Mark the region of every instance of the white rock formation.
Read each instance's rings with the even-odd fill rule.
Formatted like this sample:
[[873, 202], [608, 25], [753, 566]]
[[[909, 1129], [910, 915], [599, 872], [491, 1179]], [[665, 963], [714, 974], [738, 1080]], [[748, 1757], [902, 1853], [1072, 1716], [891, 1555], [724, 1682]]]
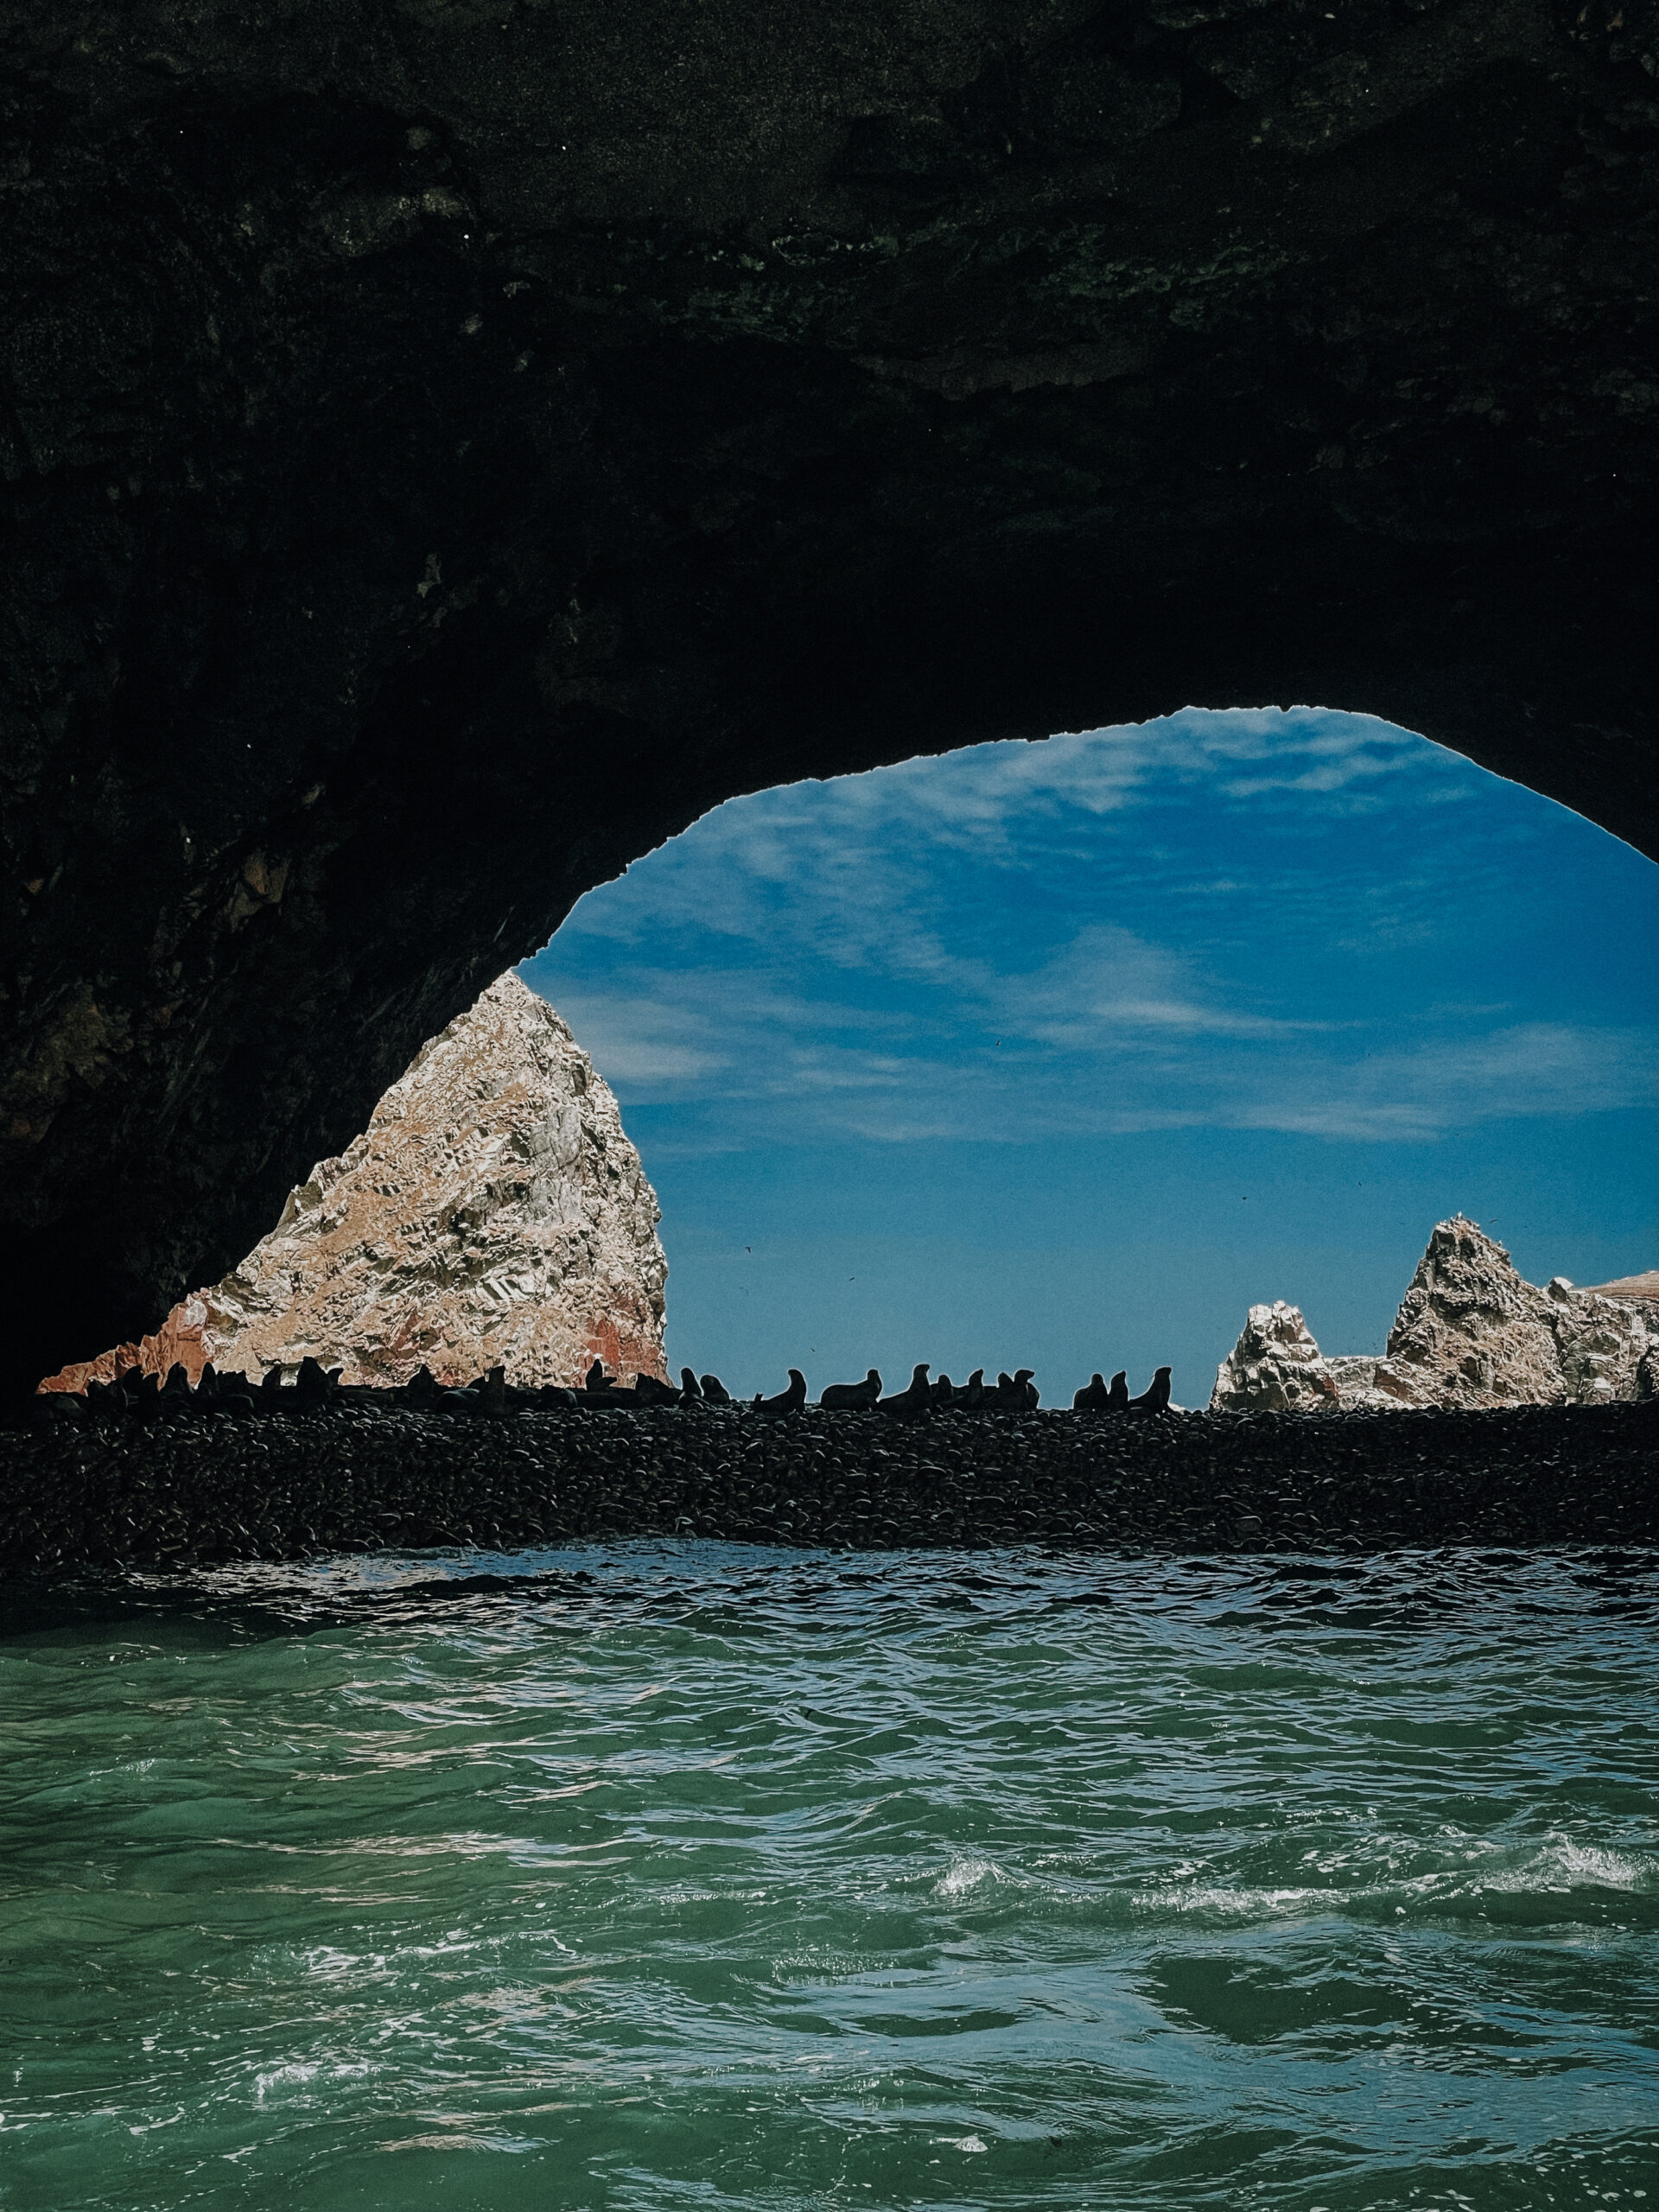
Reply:
[[1395, 1317], [1384, 1357], [1323, 1357], [1299, 1310], [1282, 1302], [1252, 1307], [1237, 1345], [1218, 1370], [1211, 1410], [1306, 1410], [1414, 1405], [1492, 1406], [1527, 1403], [1597, 1403], [1659, 1395], [1659, 1313], [1641, 1276], [1602, 1290], [1580, 1291], [1560, 1276], [1542, 1290], [1522, 1279], [1503, 1248], [1461, 1215], [1437, 1225]]
[[1524, 1281], [1513, 1267], [1507, 1251], [1460, 1214], [1435, 1226], [1386, 1340], [1390, 1362], [1410, 1378], [1418, 1402], [1459, 1405], [1560, 1402], [1567, 1397], [1554, 1325], [1561, 1301]]
[[1230, 1355], [1220, 1364], [1210, 1404], [1211, 1411], [1313, 1411], [1334, 1409], [1340, 1404], [1338, 1386], [1297, 1306], [1279, 1300], [1249, 1307], [1246, 1325]]
[[402, 1382], [425, 1364], [440, 1381], [464, 1382], [499, 1363], [518, 1383], [575, 1382], [595, 1356], [627, 1380], [642, 1371], [663, 1378], [665, 1260], [655, 1230], [660, 1211], [610, 1090], [554, 1009], [509, 974], [424, 1048], [378, 1104], [366, 1131], [338, 1159], [321, 1162], [289, 1198], [279, 1223], [230, 1275], [176, 1306], [155, 1337], [54, 1376], [44, 1388], [75, 1388], [134, 1364], [162, 1370], [177, 1359], [195, 1376], [207, 1361], [255, 1377], [275, 1364], [291, 1373], [308, 1353], [354, 1382]]

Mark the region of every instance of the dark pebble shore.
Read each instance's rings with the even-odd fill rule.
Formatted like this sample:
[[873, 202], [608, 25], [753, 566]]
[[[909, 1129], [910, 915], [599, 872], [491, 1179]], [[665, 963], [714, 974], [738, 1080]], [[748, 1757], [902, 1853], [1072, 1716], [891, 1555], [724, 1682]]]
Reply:
[[46, 1421], [0, 1436], [0, 1578], [464, 1545], [495, 1550], [655, 1535], [843, 1548], [1009, 1545], [1216, 1552], [1438, 1545], [1652, 1544], [1659, 1541], [1659, 1405], [1289, 1415], [1116, 1415], [1062, 1411], [936, 1411], [903, 1419], [869, 1410], [761, 1414], [749, 1408], [420, 1411], [365, 1391], [310, 1411], [280, 1405], [236, 1413], [162, 1407], [147, 1421]]

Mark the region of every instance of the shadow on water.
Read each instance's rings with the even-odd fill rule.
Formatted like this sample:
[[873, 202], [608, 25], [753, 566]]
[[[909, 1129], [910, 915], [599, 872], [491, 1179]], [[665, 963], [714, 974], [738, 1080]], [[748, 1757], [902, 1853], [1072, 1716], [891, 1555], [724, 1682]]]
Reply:
[[429, 1610], [535, 1605], [575, 1625], [613, 1625], [626, 1617], [700, 1618], [728, 1605], [758, 1629], [776, 1611], [798, 1627], [840, 1622], [849, 1610], [883, 1618], [914, 1609], [954, 1610], [1007, 1618], [1028, 1611], [1128, 1605], [1156, 1617], [1190, 1614], [1218, 1628], [1299, 1626], [1408, 1635], [1494, 1605], [1540, 1617], [1648, 1621], [1659, 1607], [1659, 1550], [1587, 1546], [1519, 1551], [1453, 1546], [1356, 1558], [1347, 1554], [1165, 1557], [1027, 1547], [965, 1558], [960, 1551], [810, 1552], [700, 1540], [639, 1540], [504, 1554], [454, 1548], [321, 1556], [307, 1563], [250, 1564], [0, 1584], [0, 1638], [153, 1619], [194, 1623], [203, 1636], [244, 1641], [379, 1622], [413, 1622]]

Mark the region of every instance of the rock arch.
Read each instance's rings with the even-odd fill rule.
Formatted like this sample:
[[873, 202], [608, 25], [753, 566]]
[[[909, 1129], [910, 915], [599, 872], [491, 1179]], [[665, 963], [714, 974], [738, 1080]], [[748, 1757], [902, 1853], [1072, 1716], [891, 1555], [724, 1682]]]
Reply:
[[859, 0], [763, 15], [737, 0], [294, 1], [275, 18], [152, 0], [14, 9], [3, 54], [11, 128], [0, 238], [9, 294], [4, 694], [3, 1211], [9, 1271], [33, 1314], [8, 1347], [12, 1382], [139, 1330], [249, 1246], [305, 1164], [343, 1145], [415, 1048], [551, 930], [581, 892], [733, 792], [964, 742], [1224, 703], [1311, 701], [1375, 711], [1442, 740], [1657, 852], [1650, 508], [1658, 406], [1649, 221], [1659, 165], [1653, 9], [1512, 0]]

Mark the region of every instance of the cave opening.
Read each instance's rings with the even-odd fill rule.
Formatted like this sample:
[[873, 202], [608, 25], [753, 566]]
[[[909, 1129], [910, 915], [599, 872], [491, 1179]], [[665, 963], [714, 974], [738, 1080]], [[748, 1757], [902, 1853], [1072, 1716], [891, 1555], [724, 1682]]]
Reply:
[[829, 781], [795, 783], [732, 800], [585, 899], [523, 976], [563, 1012], [614, 1087], [664, 1205], [671, 1363], [715, 1366], [741, 1390], [777, 1388], [791, 1363], [817, 1382], [881, 1369], [1037, 1366], [1052, 1402], [1096, 1369], [1175, 1363], [1178, 1398], [1200, 1404], [1251, 1303], [1282, 1297], [1302, 1306], [1325, 1350], [1376, 1352], [1433, 1223], [1461, 1211], [1506, 1243], [1528, 1279], [1601, 1282], [1650, 1268], [1659, 1237], [1655, 1103], [1659, 868], [1592, 823], [1429, 741], [1363, 714], [1266, 709], [1185, 713], [1146, 724], [970, 748]]

